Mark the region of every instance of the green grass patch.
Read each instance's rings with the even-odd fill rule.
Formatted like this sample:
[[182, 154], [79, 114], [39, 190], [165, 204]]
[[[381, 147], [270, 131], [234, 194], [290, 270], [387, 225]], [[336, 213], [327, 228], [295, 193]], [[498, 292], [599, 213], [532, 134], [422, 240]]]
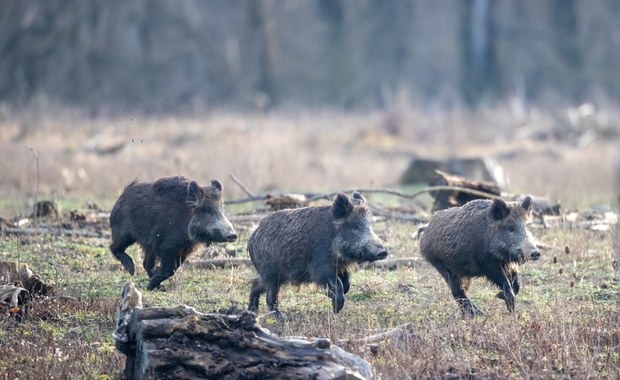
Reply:
[[[483, 279], [474, 280], [469, 291], [470, 298], [486, 314], [473, 320], [463, 320], [446, 284], [437, 272], [421, 259], [414, 267], [385, 270], [356, 268], [352, 271], [351, 286], [341, 313], [334, 314], [325, 290], [314, 286], [283, 286], [280, 295], [280, 308], [289, 318], [284, 321], [268, 316], [261, 319], [261, 324], [276, 333], [293, 336], [326, 337], [335, 342], [359, 339], [407, 323], [411, 323], [411, 334], [380, 342], [374, 355], [363, 345], [348, 345], [347, 349], [369, 360], [380, 378], [433, 377], [450, 375], [510, 378], [535, 377], [575, 377], [614, 378], [620, 376], [620, 317], [617, 311], [620, 295], [617, 275], [611, 266], [613, 237], [610, 233], [581, 230], [534, 229], [534, 235], [548, 247], [539, 261], [526, 263], [520, 270], [522, 288], [517, 297], [515, 314], [508, 314], [504, 302], [494, 296], [499, 290]], [[142, 289], [145, 306], [172, 306], [183, 303], [205, 312], [239, 312], [247, 307], [250, 283], [255, 274], [253, 267], [205, 270], [183, 266], [170, 280], [163, 282], [165, 291], [146, 291], [147, 277], [141, 267], [142, 253], [135, 245], [128, 249], [138, 268], [137, 276], [130, 276], [109, 252], [107, 240], [43, 236], [27, 237], [3, 236], [0, 240], [0, 255], [4, 261], [20, 261], [26, 263], [46, 282], [67, 298], [63, 301], [34, 303], [31, 320], [19, 325], [6, 315], [0, 317], [0, 362], [8, 377], [47, 378], [51, 376], [71, 378], [116, 378], [122, 373], [124, 357], [115, 350], [112, 337], [121, 288], [128, 281], [133, 281]], [[419, 257], [418, 242], [412, 237], [416, 227], [409, 223], [380, 220], [375, 225], [375, 231], [386, 239], [392, 257]], [[245, 247], [251, 224], [238, 226], [243, 238], [226, 248], [237, 250], [237, 257], [248, 257]], [[263, 295], [260, 300], [259, 315], [268, 312]], [[192, 257], [203, 258], [207, 253], [199, 251]], [[222, 251], [222, 245], [209, 248]]]

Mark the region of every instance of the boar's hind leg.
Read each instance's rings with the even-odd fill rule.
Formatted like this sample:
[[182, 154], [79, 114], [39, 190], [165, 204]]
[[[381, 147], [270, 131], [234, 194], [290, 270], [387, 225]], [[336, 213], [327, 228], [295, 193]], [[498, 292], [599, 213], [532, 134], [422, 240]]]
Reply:
[[474, 317], [483, 314], [481, 310], [476, 307], [466, 295], [466, 291], [468, 290], [471, 279], [459, 279], [454, 275], [450, 277], [449, 285], [450, 284], [452, 294], [460, 306], [461, 310], [464, 315]]
[[114, 256], [120, 261], [123, 266], [131, 275], [135, 275], [135, 267], [134, 263], [132, 259], [125, 251], [127, 247], [136, 241], [129, 235], [115, 236], [113, 233], [112, 244], [110, 245], [110, 249]]
[[249, 303], [248, 310], [256, 312], [259, 306], [259, 299], [262, 294], [266, 292], [266, 289], [262, 283], [262, 282], [259, 276], [253, 280], [249, 299]]
[[466, 291], [468, 290], [470, 283], [470, 279], [461, 278], [451, 272], [445, 264], [441, 261], [434, 260], [430, 262], [440, 273], [444, 278], [450, 287], [452, 295], [459, 305], [461, 310], [464, 315], [472, 316], [483, 315], [482, 311], [476, 307], [466, 295]]

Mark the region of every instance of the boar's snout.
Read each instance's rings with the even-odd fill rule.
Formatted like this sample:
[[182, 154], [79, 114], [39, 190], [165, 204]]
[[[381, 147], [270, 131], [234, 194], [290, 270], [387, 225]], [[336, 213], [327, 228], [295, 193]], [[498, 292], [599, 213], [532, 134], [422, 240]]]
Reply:
[[200, 223], [190, 223], [188, 230], [190, 239], [194, 241], [217, 242], [234, 242], [237, 238], [237, 234], [230, 223], [223, 223], [223, 225], [207, 226], [203, 225]]
[[388, 250], [385, 248], [381, 248], [377, 253], [375, 257], [375, 260], [380, 260], [385, 259], [388, 255]]
[[230, 224], [231, 223], [225, 223], [227, 224], [217, 229], [214, 231], [215, 239], [216, 241], [227, 242], [233, 242], [237, 239], [237, 235], [235, 231]]
[[523, 263], [529, 260], [534, 261], [538, 260], [541, 256], [541, 255], [538, 249], [534, 246], [529, 249], [527, 253], [523, 252], [523, 249], [519, 248], [517, 251], [518, 253], [518, 257], [517, 261], [521, 263]]

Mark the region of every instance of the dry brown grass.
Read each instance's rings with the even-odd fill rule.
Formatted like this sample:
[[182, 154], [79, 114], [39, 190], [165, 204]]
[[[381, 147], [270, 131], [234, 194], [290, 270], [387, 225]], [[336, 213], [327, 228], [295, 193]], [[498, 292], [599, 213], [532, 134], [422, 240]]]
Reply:
[[[508, 191], [525, 192], [556, 197], [568, 205], [611, 201], [611, 163], [615, 144], [604, 137], [581, 146], [534, 140], [525, 137], [535, 130], [561, 129], [548, 114], [533, 113], [526, 122], [514, 118], [508, 110], [496, 109], [473, 115], [463, 111], [435, 114], [406, 108], [397, 111], [354, 115], [324, 112], [268, 115], [258, 114], [235, 115], [224, 113], [206, 114], [193, 117], [150, 117], [129, 115], [112, 118], [88, 118], [63, 109], [6, 116], [0, 123], [0, 190], [3, 200], [0, 210], [12, 206], [8, 211], [22, 213], [25, 203], [35, 192], [37, 175], [34, 154], [26, 147], [35, 149], [40, 158], [40, 197], [68, 198], [105, 196], [109, 204], [128, 182], [135, 178], [150, 180], [166, 175], [183, 174], [204, 181], [216, 177], [224, 181], [227, 198], [240, 197], [243, 193], [227, 176], [232, 172], [255, 192], [275, 190], [311, 191], [332, 190], [347, 187], [395, 187], [412, 154], [439, 158], [451, 155], [491, 155], [497, 157], [509, 181]], [[100, 155], [95, 150], [123, 143], [123, 148], [115, 153]]]

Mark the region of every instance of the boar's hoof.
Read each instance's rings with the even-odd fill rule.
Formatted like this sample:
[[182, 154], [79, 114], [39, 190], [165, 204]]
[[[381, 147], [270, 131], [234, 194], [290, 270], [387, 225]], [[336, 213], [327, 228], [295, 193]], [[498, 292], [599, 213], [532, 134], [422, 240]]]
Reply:
[[472, 305], [472, 308], [467, 309], [467, 311], [464, 311], [464, 317], [470, 317], [472, 318], [484, 315], [484, 313], [479, 309], [475, 306]]
[[152, 288], [150, 282], [147, 286], [147, 290], [165, 292], [169, 290], [169, 287], [167, 286], [162, 283], [155, 285]]
[[123, 256], [119, 258], [123, 266], [132, 276], [135, 275], [135, 266], [133, 260], [127, 255]]
[[147, 290], [166, 291], [169, 289], [161, 283], [168, 278], [158, 278], [156, 275], [155, 277], [151, 278], [147, 286]]
[[[503, 300], [508, 302], [506, 298], [505, 293], [502, 291], [501, 291], [496, 294], [496, 298]], [[514, 297], [513, 295], [513, 301], [512, 301], [514, 304]]]
[[287, 314], [277, 309], [273, 310], [272, 309], [271, 314], [279, 321], [285, 321], [289, 320], [289, 318]]
[[484, 313], [472, 303], [469, 301], [467, 302], [463, 302], [461, 305], [461, 309], [463, 317], [466, 318], [470, 317], [471, 318], [483, 315]]

